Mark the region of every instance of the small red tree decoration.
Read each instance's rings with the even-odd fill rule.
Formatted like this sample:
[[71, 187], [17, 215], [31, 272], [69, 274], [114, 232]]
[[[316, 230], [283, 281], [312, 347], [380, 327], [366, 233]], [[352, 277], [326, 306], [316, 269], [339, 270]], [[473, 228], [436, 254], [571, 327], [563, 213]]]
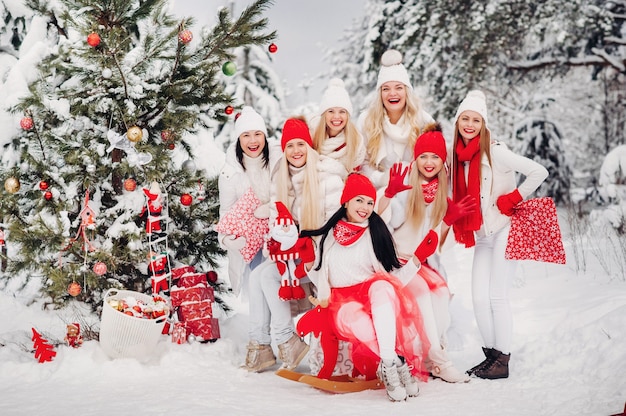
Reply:
[[48, 343], [48, 340], [44, 338], [33, 328], [31, 328], [33, 333], [32, 339], [34, 342], [34, 348], [35, 350], [34, 355], [37, 360], [41, 363], [52, 360], [56, 355], [56, 351], [53, 350], [54, 346]]

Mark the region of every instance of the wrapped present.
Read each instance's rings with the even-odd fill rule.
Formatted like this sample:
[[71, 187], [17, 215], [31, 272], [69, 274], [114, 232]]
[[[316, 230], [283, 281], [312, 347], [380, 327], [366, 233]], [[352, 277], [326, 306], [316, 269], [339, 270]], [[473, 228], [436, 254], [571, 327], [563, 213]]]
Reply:
[[212, 301], [207, 299], [199, 302], [187, 303], [182, 304], [178, 308], [178, 317], [181, 322], [185, 322], [189, 320], [201, 319], [202, 318], [212, 317]]
[[172, 306], [179, 306], [184, 303], [193, 302], [197, 302], [202, 301], [206, 299], [214, 299], [214, 291], [212, 287], [199, 285], [194, 287], [188, 288], [180, 288], [176, 286], [173, 287], [170, 293], [170, 298]]
[[187, 273], [181, 276], [175, 286], [181, 287], [185, 287], [187, 288], [196, 286], [200, 284], [208, 286], [208, 283], [206, 273], [192, 273]]
[[219, 339], [220, 337], [219, 323], [217, 318], [204, 318], [200, 319], [189, 320], [185, 321], [185, 325], [190, 335], [193, 335], [197, 338], [207, 341]]
[[219, 221], [215, 228], [218, 233], [245, 237], [246, 241], [246, 245], [239, 251], [246, 263], [250, 262], [262, 247], [264, 242], [264, 237], [269, 231], [269, 222], [267, 218], [260, 219], [254, 216], [254, 210], [262, 204], [250, 187], [233, 206]]
[[195, 267], [193, 266], [181, 266], [183, 267], [173, 268], [171, 271], [172, 280], [175, 280], [188, 273], [195, 273]]
[[187, 330], [183, 322], [176, 322], [173, 327], [172, 334], [172, 342], [178, 344], [182, 344], [187, 342]]

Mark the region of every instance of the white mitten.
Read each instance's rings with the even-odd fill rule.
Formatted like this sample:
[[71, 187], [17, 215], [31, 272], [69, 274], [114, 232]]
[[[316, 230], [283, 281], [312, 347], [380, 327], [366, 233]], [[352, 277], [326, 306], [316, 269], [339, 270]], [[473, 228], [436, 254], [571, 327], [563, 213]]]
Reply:
[[269, 202], [268, 204], [263, 204], [256, 208], [254, 212], [254, 216], [257, 218], [262, 219], [269, 218], [270, 212]]
[[246, 241], [245, 237], [238, 237], [234, 235], [226, 235], [222, 242], [224, 246], [228, 250], [237, 251], [242, 249], [246, 245]]

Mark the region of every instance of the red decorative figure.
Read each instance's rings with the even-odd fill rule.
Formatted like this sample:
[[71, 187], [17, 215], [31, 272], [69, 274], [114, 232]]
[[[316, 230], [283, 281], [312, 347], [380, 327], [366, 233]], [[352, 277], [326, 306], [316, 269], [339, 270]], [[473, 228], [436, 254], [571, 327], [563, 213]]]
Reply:
[[165, 254], [157, 254], [154, 252], [150, 252], [149, 257], [149, 265], [148, 267], [152, 275], [151, 281], [152, 291], [153, 294], [157, 294], [161, 291], [167, 291], [169, 286], [166, 277], [166, 273], [167, 259]]
[[54, 346], [48, 343], [48, 340], [44, 338], [33, 328], [31, 328], [33, 333], [32, 340], [34, 343], [34, 347], [35, 351], [34, 355], [37, 360], [41, 363], [52, 360], [56, 355], [56, 351], [54, 351]]
[[66, 326], [67, 333], [65, 337], [65, 341], [67, 342], [67, 345], [73, 348], [77, 348], [82, 345], [83, 341], [82, 335], [80, 333], [80, 327], [79, 323], [71, 323]]
[[[281, 286], [279, 289], [279, 296], [282, 300], [301, 299], [305, 298], [305, 293], [298, 280], [306, 276], [305, 264], [314, 261], [315, 255], [312, 241], [310, 237], [302, 238], [298, 238], [298, 230], [291, 215], [283, 203], [279, 201], [275, 203], [278, 213], [274, 226], [270, 231], [271, 239], [267, 242], [267, 246], [269, 253], [269, 259], [275, 261], [280, 274], [281, 274]], [[301, 260], [297, 265], [295, 261], [299, 259]]]
[[143, 191], [147, 198], [147, 208], [145, 205], [141, 214], [142, 218], [147, 212], [146, 229], [146, 234], [150, 235], [154, 232], [159, 234], [161, 231], [161, 222], [160, 217], [162, 210], [162, 197], [160, 188], [157, 182], [152, 182], [149, 190], [144, 188]]

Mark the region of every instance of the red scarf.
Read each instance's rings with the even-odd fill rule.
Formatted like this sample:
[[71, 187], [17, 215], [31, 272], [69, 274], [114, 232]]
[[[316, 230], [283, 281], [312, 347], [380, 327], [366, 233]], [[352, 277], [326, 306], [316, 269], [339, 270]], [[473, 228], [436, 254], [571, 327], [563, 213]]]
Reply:
[[429, 204], [433, 202], [438, 189], [438, 179], [437, 177], [436, 177], [429, 182], [421, 184], [422, 187], [422, 192], [426, 203]]
[[352, 244], [360, 238], [363, 234], [367, 228], [356, 224], [349, 223], [343, 220], [340, 220], [333, 229], [333, 235], [336, 241], [343, 246], [347, 246]]
[[[453, 181], [453, 200], [457, 202], [467, 195], [473, 196], [476, 201], [480, 201], [480, 166], [481, 162], [480, 143], [479, 136], [469, 141], [466, 146], [462, 140], [458, 140], [456, 146], [455, 151], [458, 160], [455, 169]], [[453, 225], [453, 229], [456, 241], [468, 247], [475, 246], [475, 241], [474, 232], [480, 229], [482, 222], [482, 215], [480, 210], [476, 210], [475, 212], [459, 219]], [[469, 170], [466, 184], [465, 175], [464, 162], [469, 162]]]

